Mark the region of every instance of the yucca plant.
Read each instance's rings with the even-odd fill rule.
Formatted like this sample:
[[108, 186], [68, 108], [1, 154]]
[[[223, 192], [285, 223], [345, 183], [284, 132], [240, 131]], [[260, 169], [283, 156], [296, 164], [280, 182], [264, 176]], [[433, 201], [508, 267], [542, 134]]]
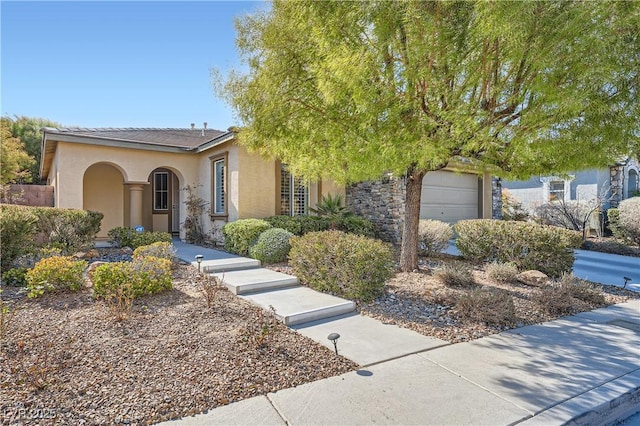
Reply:
[[316, 208], [310, 208], [311, 211], [319, 216], [333, 218], [349, 216], [354, 215], [347, 207], [343, 205], [343, 202], [341, 194], [337, 194], [334, 196], [329, 194], [326, 196], [322, 196], [321, 200], [317, 203]]

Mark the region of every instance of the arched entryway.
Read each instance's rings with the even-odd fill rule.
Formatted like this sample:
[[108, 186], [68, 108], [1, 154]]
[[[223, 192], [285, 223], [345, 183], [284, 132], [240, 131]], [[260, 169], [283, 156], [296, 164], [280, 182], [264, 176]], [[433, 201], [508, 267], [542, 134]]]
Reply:
[[165, 232], [169, 232], [173, 234], [179, 234], [180, 228], [180, 184], [179, 177], [170, 168], [156, 168], [150, 174], [148, 178], [149, 185], [145, 186], [145, 191], [143, 195], [145, 216], [151, 217], [151, 227], [154, 231]]
[[101, 223], [101, 229], [97, 236], [100, 238], [106, 238], [109, 230], [116, 227], [124, 226], [124, 177], [120, 170], [110, 164], [104, 163], [97, 163], [89, 167], [85, 172], [83, 178], [83, 209], [102, 212], [104, 217]]

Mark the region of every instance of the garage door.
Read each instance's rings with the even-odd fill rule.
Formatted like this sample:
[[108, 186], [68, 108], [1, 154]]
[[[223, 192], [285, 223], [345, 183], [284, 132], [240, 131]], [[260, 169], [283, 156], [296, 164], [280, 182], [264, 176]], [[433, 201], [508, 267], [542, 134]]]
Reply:
[[435, 219], [453, 224], [461, 219], [478, 219], [478, 184], [479, 180], [476, 175], [455, 173], [446, 171], [436, 171], [427, 173], [423, 180], [420, 217], [428, 219]]

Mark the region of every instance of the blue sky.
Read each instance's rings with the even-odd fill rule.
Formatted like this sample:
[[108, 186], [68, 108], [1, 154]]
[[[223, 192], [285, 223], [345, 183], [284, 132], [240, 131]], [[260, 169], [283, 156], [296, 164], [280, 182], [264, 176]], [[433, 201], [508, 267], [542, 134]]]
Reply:
[[224, 130], [236, 123], [231, 108], [214, 96], [209, 69], [214, 67], [224, 72], [240, 65], [235, 45], [234, 18], [268, 7], [265, 2], [219, 1], [179, 2], [21, 2], [4, 0], [0, 2], [1, 12], [1, 115], [22, 115], [49, 119], [67, 126], [96, 127], [188, 127], [193, 122], [199, 128], [205, 120], [210, 128]]

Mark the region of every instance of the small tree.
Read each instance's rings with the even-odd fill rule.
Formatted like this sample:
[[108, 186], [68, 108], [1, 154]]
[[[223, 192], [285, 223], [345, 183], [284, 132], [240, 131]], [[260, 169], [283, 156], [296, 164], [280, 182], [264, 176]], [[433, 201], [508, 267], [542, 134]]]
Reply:
[[197, 185], [187, 185], [184, 189], [187, 193], [187, 197], [184, 203], [186, 204], [187, 216], [182, 225], [185, 230], [185, 237], [187, 242], [198, 245], [204, 245], [207, 241], [207, 237], [203, 229], [202, 218], [207, 206], [209, 203], [205, 201], [197, 195]]

